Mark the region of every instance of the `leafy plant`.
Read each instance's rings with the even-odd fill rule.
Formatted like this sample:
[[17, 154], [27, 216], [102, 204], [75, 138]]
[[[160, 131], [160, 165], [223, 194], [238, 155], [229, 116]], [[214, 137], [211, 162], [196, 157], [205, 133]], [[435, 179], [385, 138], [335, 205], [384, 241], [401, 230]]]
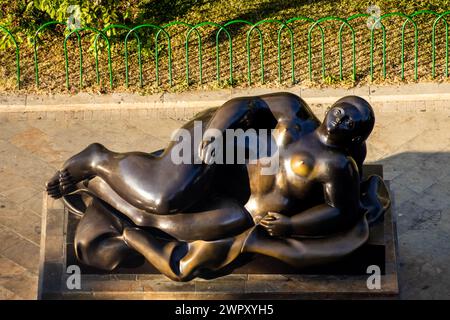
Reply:
[[[0, 24], [10, 30], [14, 35], [19, 43], [26, 40], [31, 44], [34, 34], [39, 26], [46, 22], [54, 20], [66, 23], [70, 17], [77, 13], [75, 18], [79, 23], [74, 25], [77, 27], [84, 27], [89, 26], [100, 30], [112, 24], [131, 24], [131, 18], [136, 17], [137, 8], [136, 4], [132, 4], [128, 1], [101, 0], [85, 1], [63, 0], [14, 0], [10, 1], [6, 0], [0, 0]], [[0, 48], [8, 47], [13, 44], [9, 41], [2, 41]], [[111, 34], [115, 34], [115, 30], [111, 30]], [[4, 40], [8, 37], [4, 35]]]
[[[33, 1], [19, 0], [12, 1], [4, 0], [0, 0], [0, 24], [9, 30], [14, 36], [18, 43], [22, 42], [26, 39], [31, 40], [32, 35], [42, 22], [50, 19], [46, 13], [36, 9], [34, 5]], [[7, 48], [12, 46], [13, 44], [6, 33], [2, 33], [2, 40], [0, 44], [0, 48]]]

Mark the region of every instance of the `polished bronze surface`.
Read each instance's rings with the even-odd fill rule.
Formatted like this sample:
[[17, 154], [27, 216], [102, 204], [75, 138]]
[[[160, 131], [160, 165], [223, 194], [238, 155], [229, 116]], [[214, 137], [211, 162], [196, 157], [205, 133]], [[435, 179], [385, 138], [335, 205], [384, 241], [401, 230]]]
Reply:
[[[198, 277], [210, 278], [225, 273], [241, 255], [260, 254], [274, 258], [298, 268], [333, 262], [352, 253], [367, 241], [369, 234], [369, 223], [376, 223], [390, 205], [389, 195], [382, 179], [374, 175], [362, 180], [362, 166], [366, 153], [365, 141], [372, 131], [375, 122], [373, 110], [364, 99], [354, 96], [345, 97], [334, 103], [321, 123], [302, 99], [290, 93], [277, 93], [268, 95], [232, 99], [219, 108], [203, 111], [181, 128], [194, 135], [198, 121], [202, 123], [201, 134], [204, 139], [190, 141], [191, 152], [189, 164], [173, 162], [173, 152], [180, 141], [171, 141], [167, 148], [149, 154], [140, 152], [116, 153], [99, 144], [93, 144], [68, 160], [47, 184], [48, 193], [55, 198], [62, 198], [71, 211], [81, 216], [75, 238], [75, 248], [78, 259], [84, 264], [105, 270], [111, 270], [134, 255], [141, 255], [162, 273], [173, 280], [186, 281]], [[227, 129], [257, 130], [259, 139], [263, 139], [260, 129], [273, 129], [273, 136], [267, 140], [268, 154], [253, 150], [246, 139], [243, 144], [227, 138]], [[210, 137], [208, 129], [216, 129], [224, 139], [223, 146], [231, 146], [233, 151], [245, 150], [246, 163], [224, 164], [213, 162], [219, 152], [215, 146], [218, 136]], [[267, 159], [277, 164], [275, 171], [267, 173]], [[230, 154], [230, 147], [219, 150], [226, 156]]]

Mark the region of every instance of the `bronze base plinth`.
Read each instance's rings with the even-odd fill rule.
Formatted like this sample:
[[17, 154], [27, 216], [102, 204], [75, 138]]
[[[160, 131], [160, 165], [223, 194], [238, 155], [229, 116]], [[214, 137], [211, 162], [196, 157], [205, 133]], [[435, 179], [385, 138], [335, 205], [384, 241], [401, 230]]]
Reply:
[[[45, 299], [376, 299], [397, 298], [399, 293], [397, 270], [397, 245], [396, 226], [392, 208], [387, 211], [382, 221], [370, 228], [370, 238], [366, 244], [347, 258], [336, 263], [321, 267], [299, 270], [262, 256], [249, 257], [230, 274], [212, 280], [198, 279], [187, 282], [175, 282], [160, 274], [150, 265], [142, 259], [128, 260], [128, 265], [120, 266], [110, 273], [80, 265], [74, 256], [73, 241], [77, 221], [77, 217], [69, 213], [59, 201], [55, 201], [44, 195], [43, 222], [38, 299]], [[369, 289], [366, 282], [372, 273], [368, 274], [366, 269], [372, 265], [377, 265], [381, 271], [381, 289]], [[69, 289], [68, 282], [73, 283], [73, 273], [67, 273], [69, 265], [77, 265], [80, 269], [80, 289]], [[382, 165], [365, 165], [365, 174], [377, 173], [382, 177]]]

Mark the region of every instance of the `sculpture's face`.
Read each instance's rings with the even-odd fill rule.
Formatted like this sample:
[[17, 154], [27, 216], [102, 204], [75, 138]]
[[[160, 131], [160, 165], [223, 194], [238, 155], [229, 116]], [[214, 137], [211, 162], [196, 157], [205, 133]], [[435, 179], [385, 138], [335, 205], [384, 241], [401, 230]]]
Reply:
[[360, 111], [356, 107], [351, 104], [345, 103], [341, 103], [334, 106], [327, 112], [324, 122], [325, 127], [326, 125], [326, 131], [333, 142], [347, 144], [357, 140], [362, 140], [363, 136], [360, 131], [364, 129], [364, 118]]

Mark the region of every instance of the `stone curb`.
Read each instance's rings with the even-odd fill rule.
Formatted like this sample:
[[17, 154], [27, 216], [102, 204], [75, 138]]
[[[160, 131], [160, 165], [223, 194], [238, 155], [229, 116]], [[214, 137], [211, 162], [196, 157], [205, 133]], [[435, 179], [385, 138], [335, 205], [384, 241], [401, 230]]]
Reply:
[[80, 119], [95, 119], [97, 113], [107, 113], [107, 116], [100, 116], [99, 119], [117, 118], [116, 113], [122, 118], [121, 114], [125, 114], [127, 119], [134, 116], [147, 118], [155, 116], [162, 117], [175, 113], [177, 117], [183, 117], [195, 110], [195, 111], [222, 105], [226, 101], [235, 97], [257, 95], [283, 91], [291, 92], [300, 96], [309, 104], [314, 111], [321, 112], [338, 99], [346, 95], [358, 95], [368, 100], [377, 112], [385, 112], [408, 111], [414, 112], [437, 111], [450, 111], [450, 83], [418, 83], [399, 86], [365, 86], [348, 89], [332, 88], [323, 89], [298, 87], [282, 88], [226, 89], [210, 91], [192, 91], [184, 93], [165, 93], [149, 95], [145, 95], [122, 93], [115, 93], [107, 95], [98, 95], [86, 93], [82, 93], [75, 95], [6, 95], [0, 96], [0, 118], [17, 119], [67, 119], [71, 118]]

